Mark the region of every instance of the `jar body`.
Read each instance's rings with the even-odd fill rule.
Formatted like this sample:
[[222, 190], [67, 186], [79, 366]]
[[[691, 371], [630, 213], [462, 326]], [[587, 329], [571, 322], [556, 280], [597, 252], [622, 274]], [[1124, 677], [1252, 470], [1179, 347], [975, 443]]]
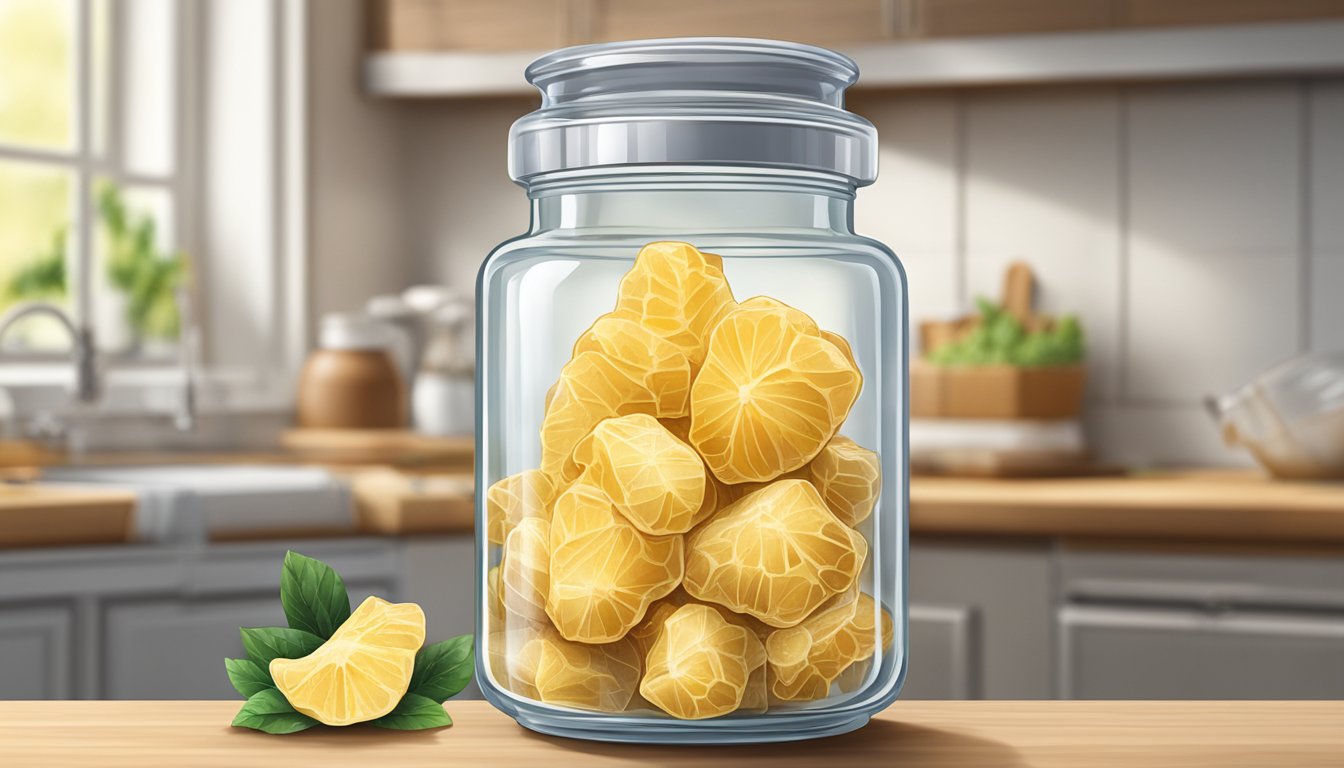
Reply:
[[[478, 285], [477, 484], [477, 678], [488, 700], [529, 728], [564, 736], [645, 743], [743, 743], [795, 740], [857, 729], [896, 697], [905, 672], [907, 511], [907, 345], [906, 286], [902, 267], [889, 249], [850, 232], [853, 188], [818, 177], [723, 173], [646, 172], [584, 184], [533, 187], [533, 231], [496, 249], [481, 268]], [[513, 667], [532, 663], [539, 649], [528, 633], [551, 630], [548, 616], [502, 607], [501, 596], [513, 588], [499, 570], [503, 538], [493, 534], [488, 488], [542, 465], [541, 431], [548, 407], [548, 392], [572, 357], [576, 339], [616, 305], [621, 283], [645, 245], [659, 241], [683, 242], [722, 258], [722, 272], [737, 302], [762, 295], [805, 313], [816, 325], [845, 339], [863, 382], [837, 433], [874, 454], [881, 482], [871, 514], [854, 526], [866, 548], [856, 587], [878, 611], [862, 623], [870, 652], [836, 677], [834, 667], [825, 672], [824, 691], [784, 700], [774, 694], [789, 688], [769, 661], [760, 668], [770, 703], [703, 719], [680, 719], [655, 706], [636, 689], [614, 706], [586, 706], [540, 693], [531, 679], [520, 685]], [[763, 649], [780, 628], [752, 621]], [[640, 686], [650, 671], [647, 647], [636, 655]], [[679, 604], [701, 601], [681, 584]], [[739, 498], [755, 485], [737, 484]]]

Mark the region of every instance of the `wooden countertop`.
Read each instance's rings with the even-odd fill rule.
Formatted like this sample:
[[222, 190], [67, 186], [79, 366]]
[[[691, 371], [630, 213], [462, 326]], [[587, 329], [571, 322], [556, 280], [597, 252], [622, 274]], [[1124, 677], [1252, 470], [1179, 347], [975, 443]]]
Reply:
[[[914, 536], [1042, 537], [1076, 539], [1337, 547], [1344, 544], [1344, 482], [1320, 483], [1274, 480], [1255, 470], [1155, 472], [1116, 476], [1037, 479], [975, 479], [917, 476], [910, 481], [911, 531]], [[353, 465], [331, 466], [351, 478], [359, 505], [359, 525], [327, 535], [370, 533], [397, 535], [471, 533], [474, 514], [468, 463], [451, 468], [370, 466]], [[178, 457], [184, 461], [241, 461], [244, 457], [192, 455]], [[294, 456], [246, 456], [247, 461], [297, 461]], [[31, 477], [11, 468], [10, 477]], [[278, 532], [269, 531], [259, 535], [274, 539]]]
[[530, 733], [482, 701], [449, 702], [446, 707], [456, 725], [430, 732], [389, 732], [371, 728], [319, 729], [288, 736], [271, 736], [227, 726], [242, 702], [73, 702], [0, 702], [0, 763], [19, 766], [188, 766], [234, 768], [241, 766], [444, 766], [687, 766], [861, 766], [948, 768], [1036, 766], [1077, 768], [1195, 766], [1278, 768], [1344, 765], [1344, 702], [899, 702], [858, 732], [810, 742], [742, 747], [644, 747], [569, 740]]
[[1115, 477], [1043, 479], [964, 479], [917, 477], [911, 481], [911, 532], [918, 534], [984, 535], [1190, 540], [1219, 542], [1344, 544], [1344, 484], [1274, 480], [1256, 471], [1191, 471], [1141, 474]]
[[[1215, 543], [1239, 542], [1260, 545], [1344, 545], [1344, 483], [1315, 483], [1274, 480], [1254, 471], [1186, 471], [1087, 478], [1021, 479], [959, 479], [917, 476], [911, 480], [911, 533], [917, 536], [931, 535], [1041, 537]], [[398, 471], [366, 472], [354, 486], [365, 507], [384, 514], [364, 513], [362, 528], [387, 533], [470, 533], [474, 522], [469, 493], [461, 491], [463, 479], [406, 476]]]

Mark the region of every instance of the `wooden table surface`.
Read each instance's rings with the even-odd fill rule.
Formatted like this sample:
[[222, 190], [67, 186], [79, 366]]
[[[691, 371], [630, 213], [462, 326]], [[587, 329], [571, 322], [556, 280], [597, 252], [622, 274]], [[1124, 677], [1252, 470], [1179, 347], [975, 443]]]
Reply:
[[492, 766], [594, 767], [627, 765], [702, 768], [724, 765], [838, 768], [863, 765], [911, 768], [1058, 766], [1071, 768], [1195, 766], [1285, 768], [1344, 765], [1344, 702], [899, 702], [860, 731], [817, 741], [778, 745], [730, 747], [654, 747], [604, 744], [543, 736], [526, 731], [482, 701], [448, 702], [455, 726], [430, 732], [390, 732], [371, 728], [319, 729], [288, 736], [271, 736], [227, 726], [241, 702], [0, 702], [0, 766], [189, 766], [243, 768], [272, 765], [338, 768], [345, 766]]

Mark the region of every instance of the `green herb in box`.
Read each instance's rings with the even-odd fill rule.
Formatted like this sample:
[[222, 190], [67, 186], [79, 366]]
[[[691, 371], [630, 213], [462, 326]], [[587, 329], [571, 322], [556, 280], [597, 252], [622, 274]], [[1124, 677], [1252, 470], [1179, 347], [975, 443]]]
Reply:
[[911, 367], [911, 413], [915, 418], [1013, 419], [1050, 420], [1076, 418], [1081, 410], [1085, 379], [1085, 339], [1077, 318], [1068, 314], [1055, 319], [1032, 313], [1033, 279], [1029, 266], [1015, 262], [1005, 276], [1004, 298], [1001, 306], [983, 298], [978, 299], [979, 314], [948, 323], [925, 323], [920, 327], [926, 355]]

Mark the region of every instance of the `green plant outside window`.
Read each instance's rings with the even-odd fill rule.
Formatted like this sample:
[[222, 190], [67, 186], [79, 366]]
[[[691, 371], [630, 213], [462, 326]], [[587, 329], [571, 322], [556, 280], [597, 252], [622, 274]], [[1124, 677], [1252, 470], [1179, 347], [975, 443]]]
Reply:
[[[171, 339], [178, 335], [180, 325], [175, 294], [187, 278], [188, 262], [185, 253], [165, 254], [156, 247], [156, 223], [151, 216], [137, 214], [127, 208], [120, 190], [113, 184], [102, 184], [97, 191], [97, 211], [107, 255], [104, 261], [107, 280], [111, 287], [126, 297], [126, 322], [139, 339]], [[68, 289], [67, 260], [68, 228], [63, 226], [54, 233], [48, 247], [10, 275], [1, 293], [4, 305], [23, 300], [51, 300], [65, 297]]]

